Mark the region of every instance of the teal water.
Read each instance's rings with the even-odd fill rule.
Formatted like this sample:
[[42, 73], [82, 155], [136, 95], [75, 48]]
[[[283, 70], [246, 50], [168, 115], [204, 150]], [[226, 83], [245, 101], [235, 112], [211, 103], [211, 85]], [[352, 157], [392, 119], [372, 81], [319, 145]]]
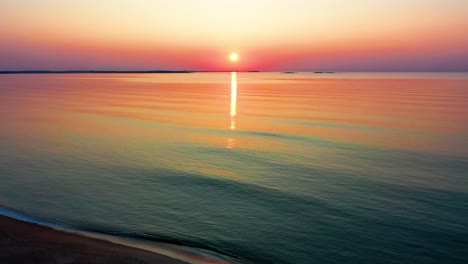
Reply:
[[0, 204], [34, 218], [80, 229], [182, 245], [218, 256], [216, 263], [468, 263], [468, 158], [468, 74], [335, 74], [321, 75], [306, 73], [289, 74], [269, 73], [192, 73], [188, 74], [154, 74], [0, 75]]

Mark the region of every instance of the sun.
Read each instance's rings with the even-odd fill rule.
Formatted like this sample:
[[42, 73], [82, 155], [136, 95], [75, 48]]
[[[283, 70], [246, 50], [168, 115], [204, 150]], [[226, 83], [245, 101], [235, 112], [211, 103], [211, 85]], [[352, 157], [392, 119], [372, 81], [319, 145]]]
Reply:
[[239, 57], [237, 53], [233, 52], [231, 54], [230, 52], [229, 59], [231, 62], [235, 62], [238, 61]]

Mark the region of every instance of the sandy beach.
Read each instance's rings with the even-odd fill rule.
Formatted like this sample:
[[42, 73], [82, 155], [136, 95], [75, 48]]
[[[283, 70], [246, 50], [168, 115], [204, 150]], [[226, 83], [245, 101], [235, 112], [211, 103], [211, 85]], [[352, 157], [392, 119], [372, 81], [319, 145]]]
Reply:
[[134, 248], [124, 246], [108, 242], [59, 231], [54, 229], [13, 219], [5, 216], [0, 216], [0, 263], [109, 263], [149, 263], [172, 264], [182, 264], [186, 263], [166, 256]]

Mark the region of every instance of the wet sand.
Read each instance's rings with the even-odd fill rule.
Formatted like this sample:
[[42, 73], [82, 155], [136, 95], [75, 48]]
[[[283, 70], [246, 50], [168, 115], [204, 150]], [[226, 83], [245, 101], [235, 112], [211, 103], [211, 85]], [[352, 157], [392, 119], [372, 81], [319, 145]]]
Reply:
[[142, 250], [95, 239], [59, 231], [51, 228], [24, 222], [0, 215], [0, 263], [98, 263], [138, 263], [187, 264], [187, 263], [162, 255]]

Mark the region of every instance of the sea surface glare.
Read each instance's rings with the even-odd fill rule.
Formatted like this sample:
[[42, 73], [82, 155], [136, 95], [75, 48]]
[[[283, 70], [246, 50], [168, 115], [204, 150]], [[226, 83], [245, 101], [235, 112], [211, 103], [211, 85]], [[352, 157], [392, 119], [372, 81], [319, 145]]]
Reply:
[[0, 205], [32, 217], [66, 226], [122, 236], [183, 245], [207, 256], [216, 256], [213, 262], [295, 264], [328, 263], [468, 263], [468, 74], [433, 73], [383, 74], [378, 73], [292, 74], [270, 73], [190, 73], [186, 74], [62, 74], [0, 75]]

